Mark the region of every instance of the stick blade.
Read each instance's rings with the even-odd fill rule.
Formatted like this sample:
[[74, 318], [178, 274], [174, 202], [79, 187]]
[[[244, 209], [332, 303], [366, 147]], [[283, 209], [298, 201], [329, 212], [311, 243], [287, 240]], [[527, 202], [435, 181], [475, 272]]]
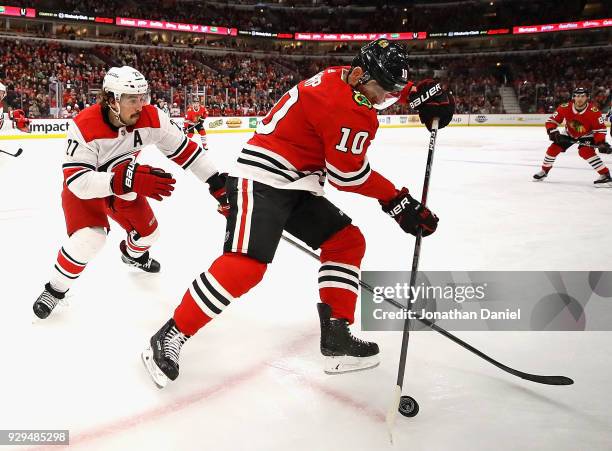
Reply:
[[570, 378], [565, 376], [550, 376], [534, 375], [523, 373], [520, 377], [527, 380], [541, 384], [562, 386], [573, 385], [574, 381]]

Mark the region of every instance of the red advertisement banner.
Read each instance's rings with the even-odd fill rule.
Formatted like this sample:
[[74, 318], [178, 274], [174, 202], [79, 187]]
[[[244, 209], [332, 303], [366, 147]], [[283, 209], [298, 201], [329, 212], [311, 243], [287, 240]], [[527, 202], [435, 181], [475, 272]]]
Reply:
[[178, 23], [154, 20], [117, 17], [115, 23], [119, 26], [173, 31], [178, 31], [222, 35], [237, 36], [237, 29], [233, 28], [221, 27], [205, 25]]
[[424, 32], [413, 32], [391, 33], [306, 33], [296, 32], [294, 36], [294, 40], [323, 41], [368, 41], [383, 38], [391, 40], [405, 40], [426, 39], [428, 33]]
[[590, 20], [574, 22], [559, 23], [553, 24], [537, 25], [517, 26], [513, 27], [513, 34], [539, 33], [560, 31], [575, 30], [594, 28], [608, 27], [612, 26], [612, 19], [597, 19], [593, 20]]
[[12, 6], [0, 6], [0, 15], [11, 16], [21, 17], [36, 18], [36, 10], [32, 8], [23, 8]]

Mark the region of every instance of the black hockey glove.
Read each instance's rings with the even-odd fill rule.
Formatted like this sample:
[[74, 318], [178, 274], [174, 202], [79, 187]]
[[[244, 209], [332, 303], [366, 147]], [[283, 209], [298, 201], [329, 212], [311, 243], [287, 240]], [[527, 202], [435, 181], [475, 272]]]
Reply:
[[209, 185], [209, 191], [212, 196], [217, 200], [219, 204], [216, 210], [226, 218], [229, 214], [230, 207], [226, 191], [226, 187], [227, 173], [216, 173], [207, 180], [207, 182]]
[[609, 143], [605, 142], [595, 145], [599, 153], [604, 154], [612, 154], [612, 147]]
[[204, 129], [204, 118], [200, 117], [198, 117], [197, 121], [194, 125], [194, 130], [198, 132], [199, 132]]
[[554, 128], [556, 129], [548, 130], [547, 131], [550, 140], [554, 143], [565, 149], [566, 149], [577, 142], [574, 139], [567, 135], [560, 133], [558, 129]]
[[439, 123], [438, 128], [441, 129], [448, 125], [451, 121], [455, 110], [455, 103], [453, 95], [449, 92], [442, 89], [440, 83], [430, 79], [424, 79], [416, 85], [416, 91], [409, 94], [409, 104], [411, 108], [417, 111], [421, 122], [431, 131], [432, 122], [435, 117], [439, 118]]
[[393, 218], [405, 232], [416, 236], [419, 226], [422, 230], [422, 236], [425, 237], [435, 232], [439, 221], [438, 217], [434, 214], [425, 206], [410, 196], [407, 188], [402, 188], [395, 197], [388, 202], [384, 202], [380, 201], [383, 211]]

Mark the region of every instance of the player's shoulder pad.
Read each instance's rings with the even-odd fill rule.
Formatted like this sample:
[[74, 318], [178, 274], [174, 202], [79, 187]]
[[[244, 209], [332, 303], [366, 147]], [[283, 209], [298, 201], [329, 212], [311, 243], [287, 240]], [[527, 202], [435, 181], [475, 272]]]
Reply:
[[134, 128], [160, 128], [160, 118], [162, 114], [166, 115], [155, 106], [150, 104], [143, 107], [140, 117], [136, 124], [135, 123]]
[[83, 138], [87, 143], [97, 139], [111, 139], [117, 137], [117, 131], [112, 129], [104, 119], [101, 104], [96, 104], [81, 111], [74, 119], [74, 123]]

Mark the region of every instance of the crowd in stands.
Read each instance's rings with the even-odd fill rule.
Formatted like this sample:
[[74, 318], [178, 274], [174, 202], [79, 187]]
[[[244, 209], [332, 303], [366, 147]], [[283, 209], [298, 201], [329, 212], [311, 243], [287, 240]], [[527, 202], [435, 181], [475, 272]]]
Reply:
[[609, 108], [610, 98], [610, 90], [612, 86], [612, 70], [604, 57], [605, 53], [600, 50], [586, 50], [581, 52], [566, 54], [548, 55], [544, 58], [517, 57], [515, 61], [516, 73], [514, 84], [522, 111], [530, 113], [546, 113], [554, 111], [560, 99], [569, 99], [574, 86], [582, 86], [590, 90], [592, 98], [601, 110], [605, 111]]
[[[284, 92], [301, 80], [309, 77], [326, 67], [346, 63], [332, 57], [298, 60], [276, 57], [259, 58], [229, 53], [222, 56], [210, 55], [200, 51], [122, 46], [98, 46], [87, 49], [44, 41], [0, 40], [0, 79], [9, 89], [6, 101], [12, 108], [22, 108], [32, 118], [56, 116], [71, 117], [95, 101], [107, 68], [116, 65], [130, 65], [140, 70], [150, 82], [153, 103], [171, 112], [182, 114], [190, 101], [197, 97], [203, 100], [212, 116], [265, 115]], [[568, 100], [574, 85], [589, 87], [602, 110], [609, 107], [612, 72], [606, 59], [593, 50], [574, 53], [549, 55], [542, 57], [513, 56], [500, 59], [492, 56], [447, 58], [438, 61], [414, 60], [411, 69], [414, 80], [432, 77], [440, 80], [455, 94], [457, 113], [504, 113], [499, 88], [505, 84], [514, 87], [524, 112], [549, 112], [560, 102]], [[406, 105], [396, 105], [385, 114], [410, 113]]]

